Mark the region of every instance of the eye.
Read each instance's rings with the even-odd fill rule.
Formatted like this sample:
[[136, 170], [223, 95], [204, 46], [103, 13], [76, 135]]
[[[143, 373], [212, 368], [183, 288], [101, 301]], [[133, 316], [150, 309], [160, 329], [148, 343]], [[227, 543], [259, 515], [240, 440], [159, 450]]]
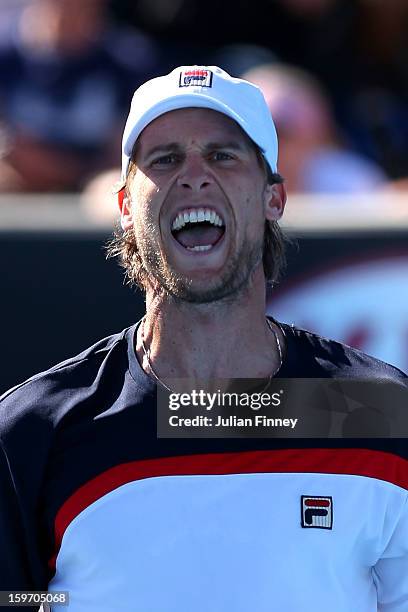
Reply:
[[233, 157], [233, 156], [228, 153], [224, 151], [215, 151], [212, 155], [213, 160], [216, 161], [227, 161], [235, 159]]
[[153, 166], [164, 166], [172, 164], [176, 162], [176, 156], [173, 154], [166, 154], [168, 155], [163, 155], [153, 160], [151, 164]]

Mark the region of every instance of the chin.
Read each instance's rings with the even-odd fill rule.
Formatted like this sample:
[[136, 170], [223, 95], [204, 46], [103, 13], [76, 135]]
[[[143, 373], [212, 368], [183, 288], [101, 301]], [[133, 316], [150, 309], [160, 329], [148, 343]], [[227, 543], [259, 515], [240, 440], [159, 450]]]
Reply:
[[227, 280], [223, 279], [220, 274], [215, 277], [199, 280], [195, 279], [178, 277], [173, 279], [172, 285], [164, 288], [176, 301], [194, 304], [212, 304], [218, 302], [227, 302], [235, 299], [245, 288], [248, 285], [236, 276]]
[[226, 291], [224, 286], [219, 281], [217, 282], [206, 280], [196, 280], [179, 278], [168, 288], [171, 295], [178, 300], [198, 304], [212, 303], [221, 299], [225, 296]]
[[163, 292], [180, 302], [185, 302], [199, 304], [207, 304], [217, 302], [234, 300], [251, 286], [251, 281], [257, 267], [262, 265], [262, 253], [263, 243], [259, 242], [251, 248], [247, 245], [234, 257], [227, 258], [221, 266], [219, 260], [216, 266], [210, 266], [208, 261], [206, 269], [202, 267], [203, 261], [200, 267], [193, 266], [188, 270], [184, 270], [163, 258], [160, 265], [149, 271], [156, 279], [158, 285]]

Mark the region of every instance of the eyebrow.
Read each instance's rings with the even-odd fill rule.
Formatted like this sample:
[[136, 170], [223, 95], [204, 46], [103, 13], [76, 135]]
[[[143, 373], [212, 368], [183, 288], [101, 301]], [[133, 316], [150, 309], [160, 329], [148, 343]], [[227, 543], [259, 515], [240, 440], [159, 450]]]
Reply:
[[159, 145], [157, 145], [147, 150], [147, 151], [143, 157], [146, 159], [149, 158], [158, 152], [177, 151], [181, 151], [181, 148], [179, 144], [175, 142], [170, 142], [172, 143], [163, 143]]
[[[207, 143], [204, 148], [204, 152], [223, 149], [228, 149], [238, 151], [243, 151], [247, 149], [246, 143], [240, 143], [234, 140], [235, 141], [225, 141], [217, 142], [215, 141]], [[182, 153], [183, 149], [178, 142], [171, 142], [169, 143], [163, 143], [159, 145], [153, 147], [147, 150], [143, 157], [145, 160], [150, 158], [158, 153], [174, 152], [178, 153]]]
[[216, 142], [216, 141], [208, 143], [205, 147], [206, 150], [212, 150], [223, 149], [223, 148], [240, 151], [245, 150], [245, 145], [243, 142], [242, 144], [237, 141], [233, 140], [235, 141], [226, 141]]

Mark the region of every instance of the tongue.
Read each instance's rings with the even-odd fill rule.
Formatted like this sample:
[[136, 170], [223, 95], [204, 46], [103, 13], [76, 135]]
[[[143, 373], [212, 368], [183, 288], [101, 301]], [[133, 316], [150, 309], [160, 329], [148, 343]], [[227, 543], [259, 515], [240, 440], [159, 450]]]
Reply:
[[174, 234], [177, 241], [185, 247], [189, 247], [210, 245], [214, 245], [220, 238], [224, 232], [224, 228], [213, 226], [196, 225], [185, 229], [180, 230]]

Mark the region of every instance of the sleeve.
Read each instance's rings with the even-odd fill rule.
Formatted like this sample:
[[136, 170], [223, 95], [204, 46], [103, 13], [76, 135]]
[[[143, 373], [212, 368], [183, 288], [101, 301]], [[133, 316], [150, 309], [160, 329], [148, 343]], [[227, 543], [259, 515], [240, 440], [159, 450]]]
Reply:
[[[31, 536], [27, 539], [18, 496], [14, 483], [13, 476], [7, 455], [3, 444], [0, 439], [0, 591], [47, 590], [47, 585], [39, 583], [35, 580], [30, 562], [34, 551], [30, 551], [31, 542], [36, 539]], [[33, 612], [38, 610], [38, 606], [32, 607], [18, 607], [22, 611]], [[11, 606], [2, 608], [11, 610], [16, 608]]]
[[376, 584], [378, 596], [378, 612], [407, 612], [408, 608], [408, 492], [407, 494], [404, 505], [388, 544], [381, 557], [374, 567], [374, 579]]

